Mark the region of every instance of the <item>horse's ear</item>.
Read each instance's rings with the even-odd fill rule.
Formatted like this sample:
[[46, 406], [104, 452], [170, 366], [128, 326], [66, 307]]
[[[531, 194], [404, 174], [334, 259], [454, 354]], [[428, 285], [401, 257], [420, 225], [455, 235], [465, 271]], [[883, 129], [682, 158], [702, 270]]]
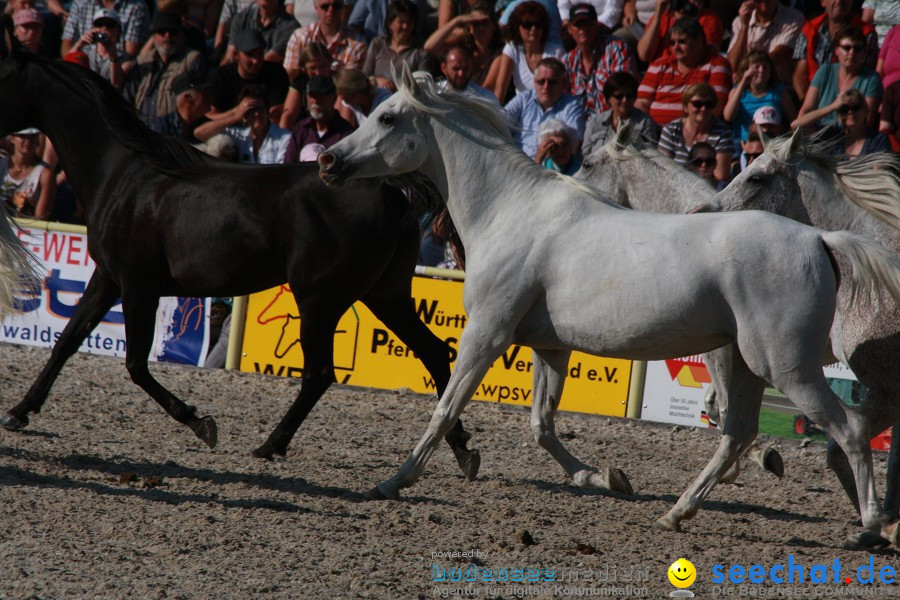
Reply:
[[624, 148], [629, 144], [633, 130], [633, 123], [629, 120], [627, 121], [621, 121], [615, 137], [615, 146], [618, 148]]
[[417, 95], [419, 88], [411, 69], [408, 64], [404, 61], [401, 68], [401, 76], [402, 84], [413, 96]]
[[794, 132], [789, 141], [787, 149], [787, 157], [790, 158], [796, 156], [800, 151], [803, 141], [802, 128], [798, 127]]
[[758, 132], [758, 136], [763, 146], [764, 150], [767, 148], [769, 141], [769, 137], [760, 129]]
[[5, 59], [13, 56], [16, 47], [12, 30], [9, 28], [8, 24], [4, 24], [3, 29], [3, 46], [0, 50], [0, 59]]

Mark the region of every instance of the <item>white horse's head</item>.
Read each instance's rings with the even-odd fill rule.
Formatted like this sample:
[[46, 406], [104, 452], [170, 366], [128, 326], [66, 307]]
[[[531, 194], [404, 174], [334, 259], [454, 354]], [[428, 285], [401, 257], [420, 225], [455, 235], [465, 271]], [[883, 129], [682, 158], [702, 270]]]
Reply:
[[421, 167], [429, 157], [428, 121], [421, 112], [437, 94], [430, 76], [414, 76], [404, 62], [402, 72], [394, 75], [398, 83], [398, 91], [376, 108], [357, 130], [318, 156], [320, 175], [326, 183], [339, 184], [349, 178], [358, 178], [400, 175], [411, 172]]
[[802, 201], [802, 192], [798, 181], [806, 159], [807, 147], [799, 128], [791, 137], [773, 140], [768, 143], [764, 152], [736, 177], [723, 191], [716, 195], [706, 208], [713, 211], [756, 210], [766, 210], [808, 224], [810, 220]]
[[626, 154], [640, 151], [634, 146], [632, 139], [633, 128], [630, 122], [626, 122], [618, 130], [615, 136], [604, 145], [594, 150], [584, 161], [581, 169], [573, 176], [596, 187], [618, 204], [624, 206], [629, 206], [628, 199], [628, 192], [621, 169], [617, 163], [623, 159]]

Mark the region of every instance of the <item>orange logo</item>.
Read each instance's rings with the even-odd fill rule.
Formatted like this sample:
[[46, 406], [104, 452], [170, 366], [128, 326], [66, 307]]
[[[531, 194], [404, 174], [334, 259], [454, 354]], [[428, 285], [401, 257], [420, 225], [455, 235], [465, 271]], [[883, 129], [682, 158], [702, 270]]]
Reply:
[[701, 388], [703, 383], [711, 383], [711, 378], [705, 365], [699, 355], [677, 359], [667, 360], [665, 362], [670, 375], [673, 381], [677, 381], [681, 386], [686, 387]]

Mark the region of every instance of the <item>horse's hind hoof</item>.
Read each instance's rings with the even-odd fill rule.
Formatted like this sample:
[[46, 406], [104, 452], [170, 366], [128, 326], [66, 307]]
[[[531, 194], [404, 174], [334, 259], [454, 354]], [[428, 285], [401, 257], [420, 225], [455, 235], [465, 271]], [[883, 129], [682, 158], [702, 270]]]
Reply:
[[607, 489], [630, 495], [634, 494], [633, 488], [624, 472], [616, 468], [607, 468], [606, 477], [608, 484]]
[[253, 451], [252, 455], [257, 458], [261, 458], [269, 461], [273, 460], [275, 455], [286, 457], [286, 450], [277, 448], [268, 441], [261, 446]]
[[381, 486], [385, 484], [380, 484], [373, 488], [366, 493], [365, 497], [370, 500], [399, 500], [399, 494], [396, 490], [392, 492], [390, 491], [382, 491]]
[[18, 431], [24, 429], [28, 424], [28, 418], [24, 416], [21, 420], [10, 413], [5, 413], [0, 419], [0, 425], [9, 431]]
[[653, 527], [657, 529], [661, 529], [669, 531], [679, 533], [683, 531], [679, 523], [675, 520], [667, 515], [656, 520]]
[[784, 465], [783, 460], [779, 452], [771, 448], [766, 448], [763, 454], [762, 463], [765, 470], [775, 475], [779, 478], [783, 478], [784, 474]]
[[900, 521], [896, 521], [882, 527], [881, 535], [878, 537], [884, 540], [888, 541], [895, 547], [900, 546]]
[[[889, 538], [891, 533], [887, 529], [891, 526], [886, 526], [881, 534], [871, 531], [863, 531], [847, 536], [847, 545], [853, 548], [872, 549], [884, 548], [896, 542], [892, 542]], [[893, 529], [896, 531], [896, 527]]]
[[217, 425], [214, 419], [210, 416], [202, 417], [194, 430], [195, 435], [207, 444], [209, 448], [213, 449], [217, 444], [217, 433], [218, 435]]
[[471, 449], [465, 456], [458, 460], [458, 464], [462, 470], [466, 480], [471, 481], [475, 480], [479, 471], [481, 462], [480, 453], [477, 449]]

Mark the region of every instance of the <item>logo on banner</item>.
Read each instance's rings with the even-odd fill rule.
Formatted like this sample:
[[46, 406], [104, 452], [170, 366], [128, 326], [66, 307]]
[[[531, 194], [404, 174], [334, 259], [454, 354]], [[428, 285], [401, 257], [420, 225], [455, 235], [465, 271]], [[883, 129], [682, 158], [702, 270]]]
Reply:
[[665, 360], [666, 367], [672, 380], [684, 387], [701, 388], [703, 383], [710, 383], [711, 379], [708, 370], [699, 356], [693, 356], [677, 359]]

